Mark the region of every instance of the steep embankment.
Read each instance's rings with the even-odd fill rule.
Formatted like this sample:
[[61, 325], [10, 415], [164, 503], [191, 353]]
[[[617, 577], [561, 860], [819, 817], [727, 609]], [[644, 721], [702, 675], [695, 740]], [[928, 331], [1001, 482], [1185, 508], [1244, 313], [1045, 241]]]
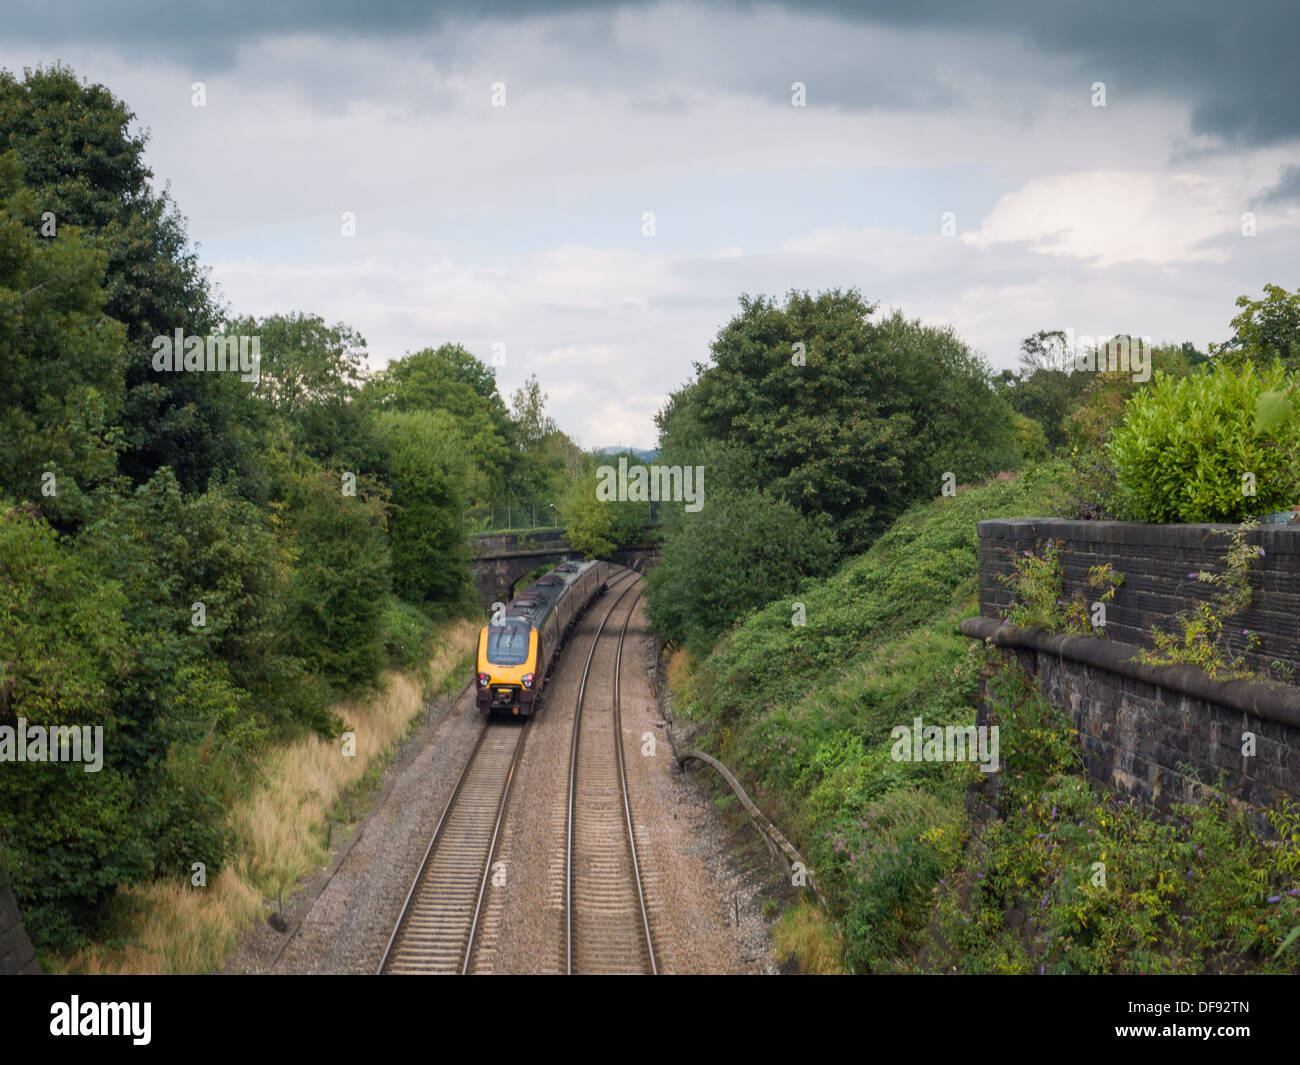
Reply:
[[890, 758], [890, 729], [921, 717], [928, 726], [971, 720], [976, 671], [960, 668], [973, 644], [956, 631], [959, 619], [976, 612], [976, 522], [997, 516], [1052, 513], [1060, 495], [1061, 469], [1047, 466], [1013, 479], [993, 481], [909, 510], [871, 549], [825, 580], [809, 582], [799, 593], [750, 614], [688, 677], [675, 668], [677, 704], [711, 731], [705, 743], [753, 785], [756, 799], [798, 842], [841, 918], [847, 958], [858, 971], [912, 954], [929, 916], [929, 892], [964, 833], [963, 790], [971, 778], [967, 767], [932, 762], [898, 763]]
[[468, 620], [455, 619], [441, 626], [422, 668], [385, 672], [382, 688], [367, 698], [348, 701], [333, 707], [352, 737], [351, 743], [310, 734], [265, 747], [257, 757], [250, 787], [229, 807], [227, 822], [235, 842], [229, 863], [201, 884], [162, 879], [120, 890], [109, 937], [65, 958], [46, 958], [48, 971], [103, 973], [199, 973], [217, 970], [243, 935], [281, 894], [287, 899], [304, 879], [328, 864], [331, 845], [337, 848], [373, 798], [373, 788], [400, 741], [421, 722], [429, 699], [455, 691], [470, 669], [478, 628]]
[[[958, 619], [976, 613], [976, 522], [1006, 515], [1052, 515], [1067, 479], [1061, 466], [1048, 465], [1009, 481], [994, 481], [912, 509], [864, 554], [833, 575], [748, 616], [695, 668], [678, 658], [669, 664], [677, 707], [707, 731], [701, 742], [733, 767], [810, 861], [839, 926], [837, 936], [806, 906], [786, 914], [776, 941], [806, 960], [836, 941], [854, 971], [1033, 972], [1153, 972], [1294, 971], [1300, 940], [1285, 941], [1300, 921], [1300, 808], [1284, 808], [1273, 816], [1277, 839], [1263, 840], [1213, 798], [1167, 820], [1094, 789], [1080, 773], [1075, 733], [1014, 667], [1004, 666], [956, 630]], [[896, 726], [969, 724], [981, 671], [989, 675], [998, 707], [1001, 762], [996, 817], [974, 834], [964, 801], [968, 784], [986, 778], [973, 762], [897, 761], [891, 756]]]

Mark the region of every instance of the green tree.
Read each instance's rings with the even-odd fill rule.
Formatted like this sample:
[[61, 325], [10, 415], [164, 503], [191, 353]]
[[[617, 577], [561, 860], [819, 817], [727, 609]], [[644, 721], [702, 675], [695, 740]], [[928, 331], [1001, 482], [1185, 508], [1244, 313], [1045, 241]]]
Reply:
[[228, 335], [258, 337], [261, 357], [260, 378], [254, 391], [291, 428], [293, 442], [320, 462], [370, 470], [375, 449], [372, 418], [357, 400], [366, 377], [366, 342], [360, 334], [344, 323], [329, 325], [318, 315], [292, 313], [261, 318], [237, 318], [228, 325]]
[[284, 516], [290, 530], [294, 566], [290, 582], [287, 624], [290, 651], [305, 662], [314, 674], [326, 678], [339, 694], [353, 694], [376, 685], [383, 660], [383, 614], [391, 586], [386, 500], [375, 486], [359, 480], [355, 496], [343, 493], [339, 474], [300, 459], [299, 468], [290, 474]]
[[710, 365], [697, 364], [698, 379], [691, 391], [692, 414], [702, 437], [726, 443], [744, 455], [748, 471], [735, 487], [767, 488], [808, 515], [823, 513], [829, 517], [845, 550], [862, 550], [910, 501], [937, 494], [943, 472], [952, 472], [962, 481], [1016, 463], [1009, 411], [992, 390], [986, 365], [948, 330], [935, 329], [895, 314], [877, 326], [868, 320], [875, 309], [854, 290], [832, 290], [815, 296], [791, 291], [783, 307], [764, 297], [741, 297], [741, 313], [724, 327], [713, 344]]
[[91, 506], [86, 492], [109, 482], [115, 473], [117, 453], [111, 427], [119, 417], [123, 398], [121, 353], [124, 329], [103, 313], [104, 292], [101, 286], [107, 256], [89, 245], [75, 227], [66, 227], [53, 237], [41, 237], [41, 207], [34, 192], [22, 184], [18, 156], [12, 150], [0, 154], [0, 441], [0, 488], [20, 499], [39, 501], [45, 515], [65, 529], [88, 518]]
[[419, 604], [433, 604], [445, 611], [463, 605], [469, 586], [468, 553], [465, 524], [466, 496], [466, 445], [455, 419], [446, 411], [418, 410], [407, 412], [388, 412], [378, 416], [377, 429], [384, 450], [386, 480], [391, 491], [392, 512], [390, 522], [393, 586], [398, 595]]
[[826, 574], [834, 563], [836, 540], [826, 519], [806, 516], [771, 492], [711, 489], [701, 510], [691, 513], [674, 510], [673, 527], [664, 540], [661, 563], [650, 570], [648, 577], [650, 621], [666, 640], [683, 642], [696, 655], [706, 655], [716, 640], [735, 620], [783, 595], [795, 592], [804, 577]]
[[78, 226], [83, 240], [107, 255], [105, 312], [126, 327], [122, 470], [142, 484], [162, 465], [170, 466], [186, 492], [203, 491], [212, 475], [231, 471], [251, 484], [257, 480], [257, 426], [249, 386], [232, 373], [158, 372], [152, 368], [153, 338], [182, 329], [187, 335], [206, 335], [217, 330], [221, 314], [186, 232], [185, 223], [166, 193], [155, 193], [149, 183], [153, 175], [143, 161], [147, 136], [130, 131], [135, 115], [104, 86], [80, 82], [71, 69], [59, 65], [25, 70], [22, 80], [0, 69], [0, 150], [15, 150], [40, 212], [51, 212], [58, 228]]
[[1266, 367], [1277, 358], [1288, 372], [1300, 371], [1300, 288], [1292, 294], [1274, 283], [1264, 286], [1264, 298], [1252, 301], [1245, 294], [1237, 298], [1235, 305], [1242, 310], [1231, 320], [1234, 335], [1223, 344], [1211, 345], [1211, 357], [1232, 360], [1246, 359], [1259, 367]]
[[0, 722], [15, 728], [20, 718], [31, 727], [80, 726], [103, 729], [102, 765], [98, 772], [87, 772], [85, 763], [14, 760], [13, 750], [0, 767], [0, 860], [5, 861], [28, 931], [39, 946], [65, 948], [76, 946], [118, 884], [147, 873], [152, 851], [132, 817], [132, 784], [120, 765], [124, 730], [105, 694], [112, 691], [133, 666], [123, 610], [127, 602], [117, 584], [102, 581], [86, 559], [62, 546], [34, 507], [0, 500]]
[[496, 389], [493, 371], [458, 344], [445, 344], [436, 349], [426, 348], [397, 360], [371, 378], [363, 390], [363, 402], [371, 409], [390, 412], [442, 412], [452, 419], [470, 463], [466, 473], [467, 498], [472, 502], [489, 503], [502, 491], [510, 458], [511, 425], [508, 413]]

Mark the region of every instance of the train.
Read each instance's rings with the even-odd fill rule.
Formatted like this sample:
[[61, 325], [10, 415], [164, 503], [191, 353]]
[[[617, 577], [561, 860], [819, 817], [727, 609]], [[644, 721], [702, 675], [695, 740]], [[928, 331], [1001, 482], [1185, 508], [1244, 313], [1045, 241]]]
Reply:
[[476, 706], [482, 715], [502, 714], [524, 717], [533, 715], [563, 640], [588, 605], [603, 592], [616, 567], [606, 561], [565, 561], [537, 579], [505, 605], [504, 611], [480, 630], [475, 668]]

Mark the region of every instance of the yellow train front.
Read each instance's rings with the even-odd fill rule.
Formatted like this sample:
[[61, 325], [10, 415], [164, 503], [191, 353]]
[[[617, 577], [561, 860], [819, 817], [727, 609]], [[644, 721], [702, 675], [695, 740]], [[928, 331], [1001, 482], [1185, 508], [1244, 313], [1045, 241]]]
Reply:
[[603, 591], [613, 567], [604, 561], [565, 562], [538, 579], [508, 603], [480, 633], [475, 667], [476, 705], [481, 714], [497, 713], [526, 717], [533, 714], [563, 640], [585, 608]]

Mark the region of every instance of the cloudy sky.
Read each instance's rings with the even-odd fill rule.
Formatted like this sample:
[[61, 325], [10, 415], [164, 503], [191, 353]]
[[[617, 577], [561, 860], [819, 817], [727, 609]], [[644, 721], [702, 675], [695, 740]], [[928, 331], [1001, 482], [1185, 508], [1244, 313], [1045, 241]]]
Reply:
[[[1235, 298], [1272, 282], [1296, 288], [1300, 226], [1300, 120], [1292, 51], [1300, 35], [1300, 4], [1110, 0], [1051, 5], [1040, 0], [750, 3], [356, 3], [242, 0], [185, 11], [173, 3], [10, 0], [0, 43], [0, 65], [15, 70], [60, 59], [125, 99], [152, 137], [147, 160], [178, 203], [225, 299], [237, 313], [310, 311], [361, 330], [375, 367], [422, 346], [458, 340], [497, 368], [503, 395], [535, 372], [559, 424], [585, 445], [654, 446], [653, 415], [736, 310], [738, 295], [855, 286], [870, 300], [955, 329], [996, 367], [1015, 365], [1019, 339], [1043, 327], [1206, 343], [1227, 338]], [[355, 215], [356, 236], [343, 236], [345, 211]], [[203, 82], [206, 106], [193, 106], [194, 82]], [[1243, 235], [1244, 213], [1254, 213], [1254, 236]]]

